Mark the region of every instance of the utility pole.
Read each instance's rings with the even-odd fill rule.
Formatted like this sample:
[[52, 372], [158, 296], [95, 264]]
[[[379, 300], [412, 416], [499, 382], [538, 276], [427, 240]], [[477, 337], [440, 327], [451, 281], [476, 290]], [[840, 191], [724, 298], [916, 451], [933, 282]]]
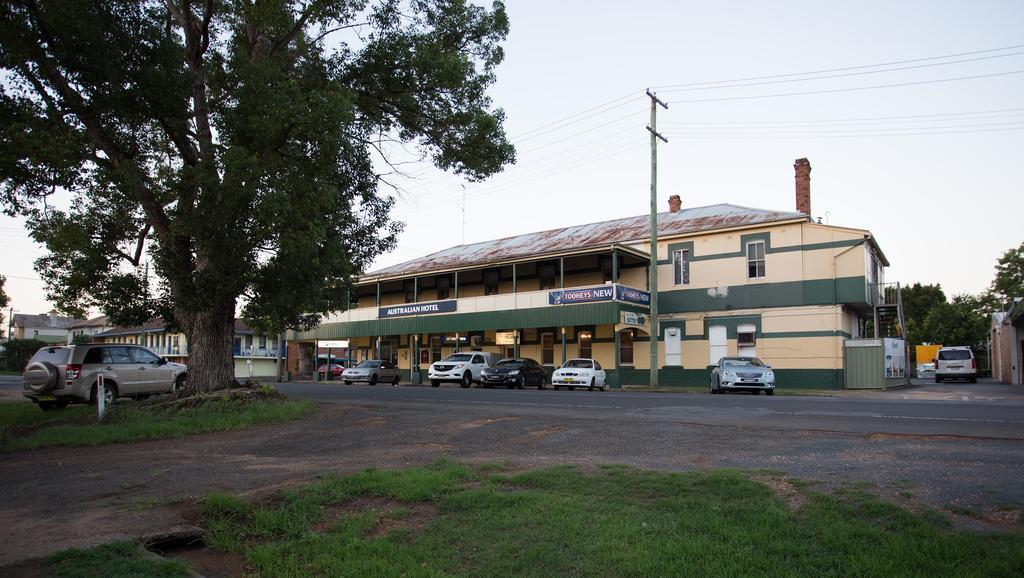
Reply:
[[658, 275], [657, 226], [657, 145], [658, 138], [667, 144], [667, 139], [657, 131], [657, 105], [667, 109], [668, 105], [659, 99], [649, 89], [645, 92], [651, 101], [650, 125], [645, 128], [650, 132], [651, 154], [650, 244], [649, 279], [651, 331], [650, 336], [650, 389], [655, 389], [658, 385], [659, 332], [658, 313], [658, 290], [657, 279]]

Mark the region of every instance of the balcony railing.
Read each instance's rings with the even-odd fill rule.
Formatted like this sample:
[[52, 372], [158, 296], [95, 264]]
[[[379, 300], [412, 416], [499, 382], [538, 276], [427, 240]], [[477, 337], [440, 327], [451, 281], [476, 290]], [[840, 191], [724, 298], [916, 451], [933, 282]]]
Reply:
[[153, 352], [161, 356], [170, 357], [188, 357], [188, 351], [187, 347], [177, 346], [163, 346], [161, 347], [149, 347]]
[[[603, 285], [591, 285], [492, 295], [460, 298], [455, 300], [456, 306], [455, 314], [524, 309], [565, 306], [594, 301], [624, 301], [618, 298], [621, 291], [627, 290], [635, 294], [648, 295], [646, 291], [636, 289], [625, 285], [608, 283]], [[338, 323], [375, 320], [379, 318], [379, 309], [389, 307], [413, 306], [417, 303], [395, 304], [357, 308], [333, 314], [324, 318], [323, 323]], [[611, 289], [615, 298], [583, 300], [578, 298], [591, 290]], [[551, 303], [550, 293], [562, 291], [563, 295], [562, 303]], [[435, 301], [428, 301], [423, 303], [435, 303]], [[637, 304], [634, 300], [629, 303]]]
[[869, 304], [873, 306], [896, 306], [901, 305], [900, 283], [884, 283], [880, 284], [876, 283], [868, 285], [868, 294]]
[[274, 348], [250, 348], [240, 347], [236, 345], [233, 349], [233, 355], [236, 357], [242, 357], [246, 358], [250, 357], [259, 358], [276, 358], [278, 354], [278, 349]]

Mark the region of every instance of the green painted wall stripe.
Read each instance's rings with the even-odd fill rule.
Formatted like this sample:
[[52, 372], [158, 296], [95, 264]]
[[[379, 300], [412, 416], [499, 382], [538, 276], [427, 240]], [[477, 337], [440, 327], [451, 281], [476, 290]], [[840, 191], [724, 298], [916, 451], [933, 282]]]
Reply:
[[298, 332], [288, 338], [294, 340], [331, 339], [366, 336], [398, 335], [420, 333], [445, 333], [522, 328], [541, 328], [567, 326], [610, 324], [617, 323], [620, 318], [621, 303], [608, 302], [513, 310], [417, 316], [387, 319], [322, 324], [312, 331]]
[[[775, 369], [777, 389], [821, 388], [826, 389], [841, 389], [843, 385], [844, 373], [842, 369]], [[659, 371], [659, 386], [709, 386], [710, 370], [705, 368], [695, 369], [671, 368], [664, 368]], [[649, 371], [645, 369], [620, 368], [619, 372], [622, 385], [649, 385]]]
[[[691, 252], [691, 261], [699, 261], [746, 257], [746, 244], [751, 241], [764, 240], [766, 245], [765, 249], [767, 254], [801, 251], [809, 251], [840, 248], [856, 246], [864, 243], [864, 239], [855, 239], [818, 243], [812, 243], [779, 247], [772, 247], [770, 237], [767, 232], [741, 235], [739, 250], [733, 252], [713, 254], [695, 255], [690, 242]], [[672, 263], [671, 252], [674, 248], [688, 248], [686, 243], [669, 244], [669, 258], [657, 261], [659, 265], [667, 265]]]
[[792, 307], [866, 302], [866, 278], [861, 276], [834, 279], [821, 279], [773, 283], [756, 283], [728, 286], [727, 293], [715, 296], [708, 295], [711, 288], [659, 290], [659, 312], [664, 313], [715, 311], [725, 311], [735, 309], [753, 309], [779, 307]]

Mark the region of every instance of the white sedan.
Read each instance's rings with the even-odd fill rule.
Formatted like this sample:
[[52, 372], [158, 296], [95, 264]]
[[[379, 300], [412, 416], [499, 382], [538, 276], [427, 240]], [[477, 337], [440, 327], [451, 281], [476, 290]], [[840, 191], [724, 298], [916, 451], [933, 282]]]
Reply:
[[571, 392], [576, 386], [585, 387], [592, 391], [596, 388], [605, 391], [607, 374], [596, 360], [585, 358], [568, 359], [563, 365], [552, 374], [552, 383], [557, 390], [566, 385]]

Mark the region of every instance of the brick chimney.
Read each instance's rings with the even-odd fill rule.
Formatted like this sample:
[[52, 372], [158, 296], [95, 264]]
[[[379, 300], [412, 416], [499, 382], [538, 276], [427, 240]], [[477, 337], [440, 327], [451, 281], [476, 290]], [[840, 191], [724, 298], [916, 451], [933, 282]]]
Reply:
[[795, 171], [796, 211], [805, 214], [810, 218], [811, 212], [810, 189], [810, 178], [811, 166], [807, 158], [795, 159], [794, 167]]
[[681, 207], [681, 197], [678, 195], [673, 195], [668, 198], [669, 209], [670, 213], [676, 213], [680, 211]]

